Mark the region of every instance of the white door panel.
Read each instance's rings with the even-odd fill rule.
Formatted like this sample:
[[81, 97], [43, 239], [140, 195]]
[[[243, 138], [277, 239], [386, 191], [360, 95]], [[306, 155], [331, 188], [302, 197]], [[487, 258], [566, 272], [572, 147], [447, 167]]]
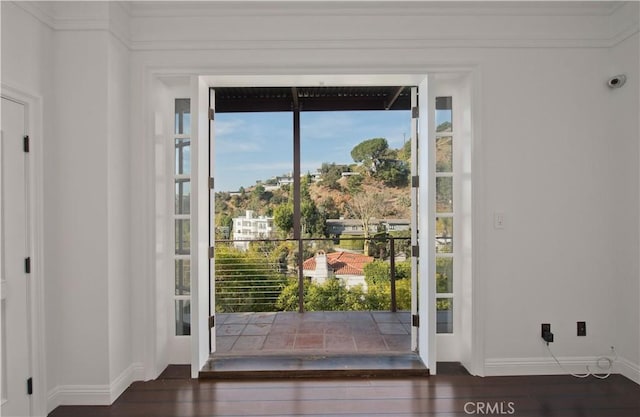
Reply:
[[27, 381], [29, 377], [29, 357], [30, 353], [29, 336], [29, 277], [26, 271], [26, 260], [28, 256], [28, 246], [27, 155], [24, 151], [25, 119], [25, 105], [2, 97], [2, 131], [0, 147], [1, 161], [1, 213], [0, 218], [2, 241], [0, 260], [2, 287], [1, 301], [2, 315], [1, 346], [2, 350], [2, 404], [0, 414], [4, 416], [30, 416], [30, 397], [27, 392]]

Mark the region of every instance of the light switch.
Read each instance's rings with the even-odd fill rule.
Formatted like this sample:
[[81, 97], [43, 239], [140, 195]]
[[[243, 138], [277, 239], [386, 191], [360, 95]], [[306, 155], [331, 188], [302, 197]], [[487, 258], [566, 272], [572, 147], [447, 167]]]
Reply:
[[505, 227], [505, 214], [500, 212], [495, 212], [494, 215], [494, 228], [497, 229], [504, 229]]

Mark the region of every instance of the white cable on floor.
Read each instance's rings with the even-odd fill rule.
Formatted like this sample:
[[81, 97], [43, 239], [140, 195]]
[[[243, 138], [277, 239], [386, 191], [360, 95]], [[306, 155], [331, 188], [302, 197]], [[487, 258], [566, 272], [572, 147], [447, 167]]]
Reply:
[[[584, 374], [575, 374], [567, 371], [557, 358], [553, 353], [548, 343], [545, 344], [550, 354], [553, 358], [559, 367], [566, 373], [574, 377], [579, 378], [586, 378], [592, 376], [599, 379], [605, 379], [609, 377], [612, 373], [614, 365], [618, 357], [617, 353], [612, 345], [611, 350], [615, 355], [614, 359], [604, 356], [599, 357], [596, 362], [598, 367], [606, 373], [602, 374], [597, 374], [592, 372], [588, 364], [586, 367], [588, 373]], [[600, 365], [603, 361], [607, 363], [606, 368]]]

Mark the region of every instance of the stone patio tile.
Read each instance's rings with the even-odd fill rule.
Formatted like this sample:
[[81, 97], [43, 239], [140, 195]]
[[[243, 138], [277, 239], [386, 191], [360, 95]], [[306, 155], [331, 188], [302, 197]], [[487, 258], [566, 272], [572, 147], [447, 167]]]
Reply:
[[351, 326], [347, 323], [342, 322], [340, 323], [336, 323], [330, 322], [332, 323], [326, 323], [325, 328], [325, 333], [335, 335], [351, 335]]
[[216, 336], [216, 353], [227, 353], [231, 352], [234, 344], [237, 339], [237, 336]]
[[353, 336], [349, 335], [325, 335], [325, 348], [329, 351], [354, 352], [356, 347], [355, 342]]
[[383, 338], [389, 350], [394, 351], [406, 352], [410, 351], [411, 347], [411, 338], [406, 335], [384, 335]]
[[289, 351], [293, 349], [296, 337], [294, 334], [269, 334], [266, 338], [263, 346], [263, 350], [284, 350]]
[[244, 324], [248, 323], [251, 318], [252, 314], [253, 313], [230, 313], [227, 317], [225, 323], [226, 324]]
[[389, 312], [373, 312], [372, 315], [374, 319], [377, 323], [400, 323], [400, 320], [397, 314]]
[[271, 329], [272, 325], [270, 324], [253, 324], [247, 324], [242, 333], [243, 336], [268, 335]]
[[250, 351], [254, 351], [256, 352], [261, 350], [265, 342], [266, 336], [239, 336], [236, 341], [233, 347], [233, 351], [241, 351], [245, 352]]
[[294, 345], [294, 349], [324, 349], [324, 334], [297, 334]]
[[378, 326], [380, 333], [384, 335], [397, 335], [408, 334], [407, 330], [403, 324], [399, 323], [379, 323]]
[[354, 335], [356, 346], [357, 352], [365, 352], [376, 351], [387, 352], [387, 346], [382, 336], [378, 335]]
[[216, 326], [216, 337], [225, 336], [236, 336], [240, 335], [245, 327], [245, 324], [224, 324], [220, 326]]
[[249, 323], [256, 324], [269, 324], [273, 323], [276, 317], [276, 313], [256, 313], [251, 316]]

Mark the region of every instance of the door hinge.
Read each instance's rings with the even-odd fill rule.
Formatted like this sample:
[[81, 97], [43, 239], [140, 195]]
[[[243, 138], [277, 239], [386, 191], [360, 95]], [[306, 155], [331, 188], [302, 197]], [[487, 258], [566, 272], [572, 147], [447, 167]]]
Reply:
[[23, 151], [26, 153], [28, 153], [30, 148], [30, 140], [28, 135], [25, 135], [23, 138]]
[[414, 257], [419, 257], [419, 247], [418, 245], [414, 245], [412, 246], [411, 247], [411, 256]]
[[412, 107], [411, 112], [412, 110], [412, 118], [419, 118], [419, 107], [415, 106], [416, 107]]
[[32, 258], [28, 257], [26, 258], [25, 259], [25, 273], [30, 274], [31, 272], [31, 259]]
[[209, 319], [209, 328], [214, 328], [215, 324], [215, 316], [210, 316]]
[[209, 259], [213, 259], [214, 257], [214, 247], [212, 246], [210, 247], [209, 248], [208, 253]]
[[208, 182], [208, 186], [210, 190], [213, 190], [214, 188], [214, 179], [213, 177], [209, 177]]
[[215, 113], [213, 108], [209, 108], [209, 110], [208, 117], [210, 121], [213, 121], [215, 117]]
[[27, 393], [28, 395], [32, 395], [33, 393], [33, 378], [31, 377], [27, 379]]
[[419, 315], [412, 315], [412, 326], [415, 327], [419, 327], [420, 325]]
[[411, 187], [414, 188], [419, 188], [419, 176], [416, 175], [411, 177]]

